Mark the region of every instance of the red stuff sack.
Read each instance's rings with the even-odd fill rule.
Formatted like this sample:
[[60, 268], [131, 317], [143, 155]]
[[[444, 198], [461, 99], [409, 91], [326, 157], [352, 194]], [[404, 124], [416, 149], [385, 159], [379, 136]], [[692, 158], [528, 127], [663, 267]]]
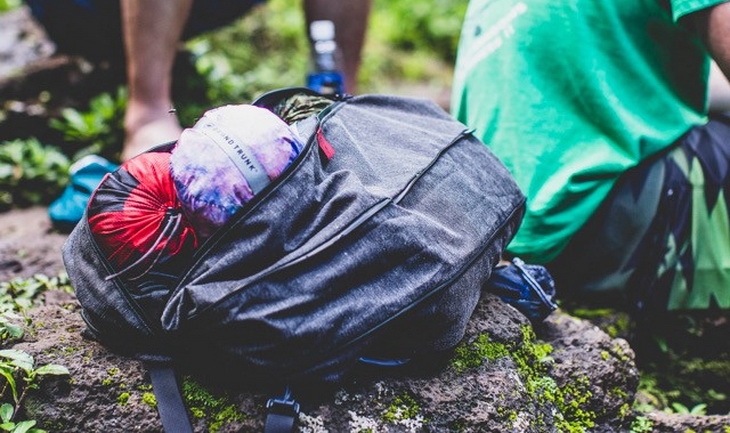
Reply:
[[183, 214], [170, 174], [170, 153], [166, 151], [150, 151], [133, 158], [105, 177], [91, 198], [87, 213], [91, 233], [115, 272], [106, 279], [118, 276], [128, 280], [136, 280], [172, 261], [186, 260], [191, 257], [197, 241], [194, 231]]

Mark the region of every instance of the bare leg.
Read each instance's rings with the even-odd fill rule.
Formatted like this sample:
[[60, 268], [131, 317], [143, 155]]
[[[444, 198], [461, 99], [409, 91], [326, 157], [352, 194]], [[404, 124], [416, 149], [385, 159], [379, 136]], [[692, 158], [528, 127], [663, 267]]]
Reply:
[[129, 89], [129, 100], [124, 122], [126, 136], [121, 158], [124, 161], [156, 145], [176, 139], [181, 131], [178, 118], [169, 111], [173, 107], [171, 96], [172, 68], [180, 38], [191, 8], [192, 0], [121, 0], [122, 22], [125, 48], [127, 77]]
[[334, 22], [336, 30], [335, 36], [337, 42], [343, 53], [345, 88], [346, 93], [354, 94], [357, 87], [357, 77], [361, 59], [361, 52], [364, 40], [371, 3], [371, 0], [304, 0], [304, 10], [308, 28], [309, 23], [316, 20], [328, 19]]

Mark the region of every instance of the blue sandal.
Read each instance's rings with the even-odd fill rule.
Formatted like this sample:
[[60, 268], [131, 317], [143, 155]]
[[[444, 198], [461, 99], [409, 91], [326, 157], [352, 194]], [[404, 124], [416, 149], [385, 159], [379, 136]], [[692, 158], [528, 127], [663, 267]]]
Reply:
[[95, 155], [87, 155], [73, 164], [70, 169], [70, 184], [65, 188], [60, 197], [50, 204], [48, 211], [53, 226], [59, 231], [70, 232], [81, 219], [93, 192], [107, 174], [117, 169], [118, 165], [112, 163], [102, 157]]

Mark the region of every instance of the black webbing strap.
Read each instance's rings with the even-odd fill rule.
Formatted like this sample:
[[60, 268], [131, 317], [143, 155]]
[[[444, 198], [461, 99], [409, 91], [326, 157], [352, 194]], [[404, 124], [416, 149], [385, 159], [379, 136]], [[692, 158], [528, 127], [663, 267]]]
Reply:
[[273, 413], [268, 413], [266, 420], [264, 433], [289, 433], [293, 432], [295, 419], [294, 416], [277, 414]]
[[157, 407], [163, 426], [164, 431], [168, 433], [191, 433], [193, 432], [177, 381], [173, 367], [170, 363], [147, 361], [144, 364], [149, 373], [157, 403]]
[[267, 410], [267, 417], [265, 423], [264, 433], [292, 433], [294, 430], [294, 425], [298, 417], [300, 409], [298, 404], [292, 397], [290, 389], [287, 387], [284, 397], [269, 399], [266, 406]]

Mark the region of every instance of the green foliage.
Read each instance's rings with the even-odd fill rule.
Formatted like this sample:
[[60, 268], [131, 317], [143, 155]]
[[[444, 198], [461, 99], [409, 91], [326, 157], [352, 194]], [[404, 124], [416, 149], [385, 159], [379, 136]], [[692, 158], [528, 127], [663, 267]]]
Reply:
[[643, 368], [637, 392], [637, 410], [644, 411], [658, 410], [670, 413], [695, 414], [718, 413], [726, 413], [729, 402], [727, 393], [714, 390], [714, 386], [727, 387], [725, 380], [708, 381], [707, 377], [718, 377], [723, 378], [730, 377], [730, 356], [725, 356], [715, 360], [707, 360], [690, 356], [681, 357], [676, 354], [668, 347], [665, 354], [670, 361], [660, 365], [651, 363]]
[[27, 309], [38, 303], [40, 295], [49, 290], [62, 290], [70, 293], [73, 291], [68, 277], [64, 272], [55, 277], [49, 277], [40, 273], [28, 279], [16, 278], [9, 281], [0, 282], [0, 343], [21, 338], [24, 334], [24, 326], [29, 325], [30, 321], [24, 314]]
[[22, 0], [0, 0], [0, 13], [6, 12], [17, 8], [22, 4]]
[[[0, 407], [0, 418], [2, 419], [1, 430], [17, 433], [22, 432], [32, 432], [39, 433], [44, 430], [34, 429], [36, 421], [29, 421], [15, 422], [14, 420], [20, 409], [28, 391], [39, 388], [40, 378], [51, 375], [56, 376], [68, 375], [69, 371], [61, 365], [51, 364], [36, 366], [32, 356], [22, 351], [10, 349], [0, 350], [0, 375], [3, 379], [3, 385], [0, 397], [3, 401]], [[11, 395], [6, 395], [9, 389]]]
[[632, 422], [630, 426], [630, 433], [648, 433], [652, 431], [654, 426], [652, 421], [644, 416], [637, 416]]
[[61, 119], [53, 119], [49, 122], [51, 127], [63, 133], [64, 138], [70, 147], [65, 150], [67, 154], [73, 155], [72, 159], [76, 160], [88, 154], [97, 154], [113, 160], [121, 149], [123, 120], [127, 102], [127, 96], [125, 88], [120, 88], [114, 97], [108, 93], [104, 93], [97, 96], [90, 101], [88, 111], [82, 112], [72, 108], [66, 108], [62, 110]]
[[10, 311], [0, 314], [0, 342], [7, 342], [7, 341], [20, 339], [24, 334], [23, 325], [27, 325], [30, 320], [25, 317]]
[[[190, 126], [208, 107], [250, 101], [260, 94], [273, 88], [304, 85], [310, 55], [301, 0], [271, 0], [233, 23], [189, 41], [186, 46], [193, 55], [196, 72], [201, 76], [192, 84], [198, 89], [183, 89], [175, 99], [176, 109], [183, 126]], [[456, 46], [467, 0], [438, 0], [422, 4], [405, 0], [376, 0], [373, 6], [368, 25], [360, 75], [359, 92], [395, 92], [404, 83], [436, 83], [444, 88], [450, 85]], [[61, 132], [64, 142], [55, 144], [60, 152], [33, 139], [0, 144], [0, 211], [13, 206], [50, 203], [67, 183], [69, 160], [74, 161], [87, 154], [97, 154], [113, 161], [117, 161], [123, 139], [123, 116], [127, 99], [126, 91], [120, 88], [116, 94], [103, 93], [92, 99], [86, 109], [65, 108], [58, 117], [49, 121], [49, 126]], [[20, 5], [20, 0], [0, 0], [0, 12]], [[189, 94], [200, 93], [201, 88], [206, 100], [193, 99]]]
[[65, 272], [55, 277], [51, 277], [41, 274], [37, 274], [30, 278], [25, 279], [19, 277], [8, 281], [0, 282], [0, 313], [11, 312], [21, 312], [33, 306], [38, 300], [40, 295], [49, 290], [62, 290], [71, 293], [73, 290], [69, 279]]
[[[255, 8], [252, 12], [235, 23], [190, 41], [187, 46], [194, 56], [196, 69], [205, 79], [207, 97], [211, 106], [232, 103], [248, 102], [260, 94], [274, 88], [303, 85], [309, 54], [301, 3], [294, 0], [272, 0], [261, 7]], [[183, 107], [181, 115], [183, 124], [187, 124], [203, 112], [186, 114], [187, 110]]]
[[[246, 102], [273, 88], [303, 85], [309, 62], [310, 50], [306, 35], [306, 26], [300, 0], [271, 0], [232, 25], [204, 35], [188, 42], [187, 47], [193, 54], [197, 71], [204, 77], [209, 105]], [[439, 0], [422, 4], [404, 0], [391, 1], [379, 0], [374, 3], [368, 24], [360, 74], [359, 92], [383, 91], [393, 87], [391, 83], [414, 82], [437, 82], [446, 87], [451, 83], [452, 71], [461, 25], [467, 4], [467, 0]], [[177, 107], [184, 124], [190, 124], [206, 107]]]
[[37, 204], [48, 204], [59, 194], [68, 179], [68, 172], [70, 164], [68, 158], [55, 147], [42, 145], [37, 139], [32, 138], [25, 140], [19, 139], [0, 143], [0, 210], [5, 210], [12, 206], [27, 206]]
[[706, 415], [707, 404], [703, 403], [698, 404], [690, 408], [681, 403], [677, 402], [671, 403], [671, 408], [665, 408], [664, 412], [671, 413], [692, 415]]
[[453, 63], [461, 30], [462, 21], [466, 11], [468, 0], [435, 0], [428, 2], [415, 2], [407, 0], [375, 0], [369, 31], [386, 43], [406, 52], [428, 52], [448, 63]]

